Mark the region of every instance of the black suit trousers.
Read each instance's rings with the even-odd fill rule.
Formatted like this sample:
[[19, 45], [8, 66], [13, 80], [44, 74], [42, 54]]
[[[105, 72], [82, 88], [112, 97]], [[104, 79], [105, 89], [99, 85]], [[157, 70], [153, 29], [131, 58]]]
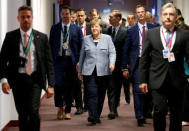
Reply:
[[180, 89], [175, 88], [169, 75], [168, 73], [165, 79], [163, 85], [159, 88], [161, 89], [153, 89], [152, 92], [152, 98], [154, 109], [154, 114], [153, 118], [154, 124], [154, 130], [157, 131], [165, 131], [166, 129], [166, 116], [169, 108], [170, 114], [170, 124], [169, 131], [181, 131], [182, 129], [181, 123], [182, 117], [182, 109], [183, 97], [184, 91], [178, 90]]
[[70, 113], [71, 111], [72, 100], [73, 96], [73, 90], [75, 85], [76, 87], [76, 73], [75, 66], [72, 61], [71, 57], [62, 57], [58, 59], [57, 59], [54, 70], [55, 70], [55, 77], [57, 77], [58, 78], [56, 82], [55, 83], [55, 88], [54, 86], [55, 92], [54, 98], [55, 100], [55, 106], [58, 107], [63, 107], [65, 104], [65, 113]]
[[14, 98], [17, 112], [18, 112], [19, 122], [19, 127], [20, 131], [39, 131], [40, 129], [40, 121], [39, 110], [40, 104], [41, 90], [38, 77], [37, 73], [33, 73], [30, 77], [26, 74], [18, 74], [15, 80], [15, 84], [12, 88]]

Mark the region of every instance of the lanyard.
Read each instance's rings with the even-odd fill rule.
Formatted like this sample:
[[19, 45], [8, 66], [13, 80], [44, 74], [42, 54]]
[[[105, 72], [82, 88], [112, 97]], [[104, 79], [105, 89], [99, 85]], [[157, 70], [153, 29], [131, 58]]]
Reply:
[[[63, 42], [66, 41], [67, 38], [70, 30], [70, 26], [68, 30], [69, 31], [67, 31], [65, 36], [63, 35]], [[62, 27], [62, 35], [63, 33], [64, 35], [63, 29]]]
[[[33, 33], [32, 31], [27, 42], [26, 47], [22, 41], [21, 39], [21, 41], [23, 48], [24, 52], [26, 55], [27, 57], [28, 55], [30, 50], [31, 44], [33, 37]], [[29, 43], [29, 44], [28, 45], [28, 43]], [[29, 47], [28, 48], [28, 46], [29, 46]]]
[[138, 26], [139, 32], [142, 38], [143, 41], [144, 39], [144, 37], [139, 27], [139, 24]]
[[84, 36], [86, 36], [86, 29], [84, 25], [83, 29], [84, 27]]
[[172, 34], [170, 38], [167, 40], [165, 37], [163, 30], [163, 27], [162, 29], [162, 33], [164, 40], [166, 43], [166, 48], [167, 46], [170, 50], [172, 44], [172, 40], [174, 33], [174, 29], [171, 34]]

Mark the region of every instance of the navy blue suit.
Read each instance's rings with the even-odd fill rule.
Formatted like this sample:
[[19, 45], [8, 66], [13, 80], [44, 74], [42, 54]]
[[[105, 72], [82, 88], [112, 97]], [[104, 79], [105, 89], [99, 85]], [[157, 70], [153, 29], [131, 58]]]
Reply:
[[[138, 65], [139, 60], [140, 42], [139, 29], [138, 24], [136, 24], [129, 29], [128, 29], [127, 33], [126, 40], [125, 44], [123, 48], [122, 65], [123, 70], [128, 69], [128, 65], [127, 67], [128, 64], [130, 69], [129, 68], [131, 79], [132, 84], [133, 82], [133, 86], [134, 102], [135, 114], [137, 119], [143, 117], [144, 113], [144, 96], [140, 90], [139, 89], [139, 82]], [[147, 28], [150, 29], [154, 27], [152, 24], [148, 23], [147, 24]]]
[[62, 52], [63, 55], [59, 55], [59, 51], [61, 47], [61, 37], [62, 23], [58, 23], [58, 24], [52, 26], [50, 33], [50, 40], [49, 40], [51, 47], [52, 52], [54, 69], [55, 73], [55, 106], [58, 107], [63, 107], [64, 103], [63, 103], [65, 99], [66, 104], [65, 113], [70, 113], [71, 109], [72, 97], [72, 92], [76, 79], [76, 65], [79, 59], [80, 50], [81, 48], [81, 44], [83, 37], [82, 31], [80, 27], [75, 24], [70, 24], [69, 38], [68, 42], [69, 44], [69, 48], [71, 56], [66, 56], [64, 52], [66, 51], [64, 49]]

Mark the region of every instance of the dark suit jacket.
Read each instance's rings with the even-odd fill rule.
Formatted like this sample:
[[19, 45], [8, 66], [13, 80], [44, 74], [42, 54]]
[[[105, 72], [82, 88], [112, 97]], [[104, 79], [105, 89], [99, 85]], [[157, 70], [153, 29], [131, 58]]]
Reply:
[[[0, 55], [0, 79], [5, 78], [7, 78], [9, 83], [11, 87], [14, 87], [14, 80], [18, 73], [19, 63], [20, 42], [21, 38], [20, 29], [18, 29], [7, 33], [5, 39], [3, 43], [2, 49]], [[34, 35], [34, 42], [36, 51], [37, 59], [37, 70], [40, 75], [39, 78], [41, 78], [42, 86], [43, 89], [46, 89], [46, 76], [48, 79], [48, 84], [53, 87], [54, 85], [54, 73], [53, 69], [51, 52], [50, 47], [48, 41], [48, 39], [46, 35], [35, 30], [32, 30]]]
[[[71, 51], [71, 55], [73, 64], [76, 64], [79, 60], [79, 55], [81, 47], [83, 36], [81, 28], [75, 24], [71, 23], [70, 25], [69, 40], [69, 47]], [[49, 40], [51, 47], [53, 57], [53, 61], [55, 64], [56, 58], [57, 58], [60, 47], [61, 34], [62, 24], [60, 23], [57, 24], [52, 26], [50, 33], [50, 37]]]
[[91, 30], [90, 25], [89, 23], [86, 23], [86, 35], [90, 35], [91, 34]]
[[[175, 28], [176, 34], [176, 38], [174, 46], [172, 50], [172, 53], [173, 51], [175, 57], [175, 61], [170, 63], [169, 64], [168, 60], [163, 58], [163, 55], [162, 50], [164, 49], [161, 41], [160, 32], [160, 27], [158, 27], [148, 31], [146, 37], [142, 54], [140, 61], [139, 67], [140, 83], [146, 83], [148, 82], [147, 77], [148, 71], [149, 73], [149, 87], [153, 89], [159, 89], [164, 81], [167, 74], [171, 77], [172, 82], [174, 86], [180, 89], [183, 89], [187, 84], [187, 80], [184, 71], [184, 56], [189, 56], [189, 33], [179, 28]], [[149, 62], [150, 64], [150, 68], [149, 70], [145, 67]]]
[[[116, 51], [116, 65], [115, 63], [116, 68], [121, 68], [122, 55], [123, 45], [124, 45], [127, 31], [125, 27], [120, 26], [120, 27], [117, 33], [115, 40], [113, 41]], [[108, 28], [106, 34], [107, 34], [111, 36], [112, 34], [112, 26]]]
[[[139, 56], [139, 51], [140, 47], [139, 49], [140, 40], [138, 26], [136, 23], [135, 25], [128, 29], [125, 43], [123, 49], [122, 68], [124, 69], [128, 69], [128, 66], [126, 65], [130, 65], [130, 73], [132, 74], [136, 64], [138, 56]], [[152, 24], [148, 23], [147, 24], [147, 28], [150, 29], [154, 27]]]

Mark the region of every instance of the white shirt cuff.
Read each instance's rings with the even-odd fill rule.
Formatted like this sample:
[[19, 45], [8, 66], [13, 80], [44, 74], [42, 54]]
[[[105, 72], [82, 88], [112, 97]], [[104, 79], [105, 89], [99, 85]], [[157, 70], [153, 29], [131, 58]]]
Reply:
[[8, 82], [7, 78], [2, 78], [1, 81], [2, 85], [4, 83], [8, 83]]

